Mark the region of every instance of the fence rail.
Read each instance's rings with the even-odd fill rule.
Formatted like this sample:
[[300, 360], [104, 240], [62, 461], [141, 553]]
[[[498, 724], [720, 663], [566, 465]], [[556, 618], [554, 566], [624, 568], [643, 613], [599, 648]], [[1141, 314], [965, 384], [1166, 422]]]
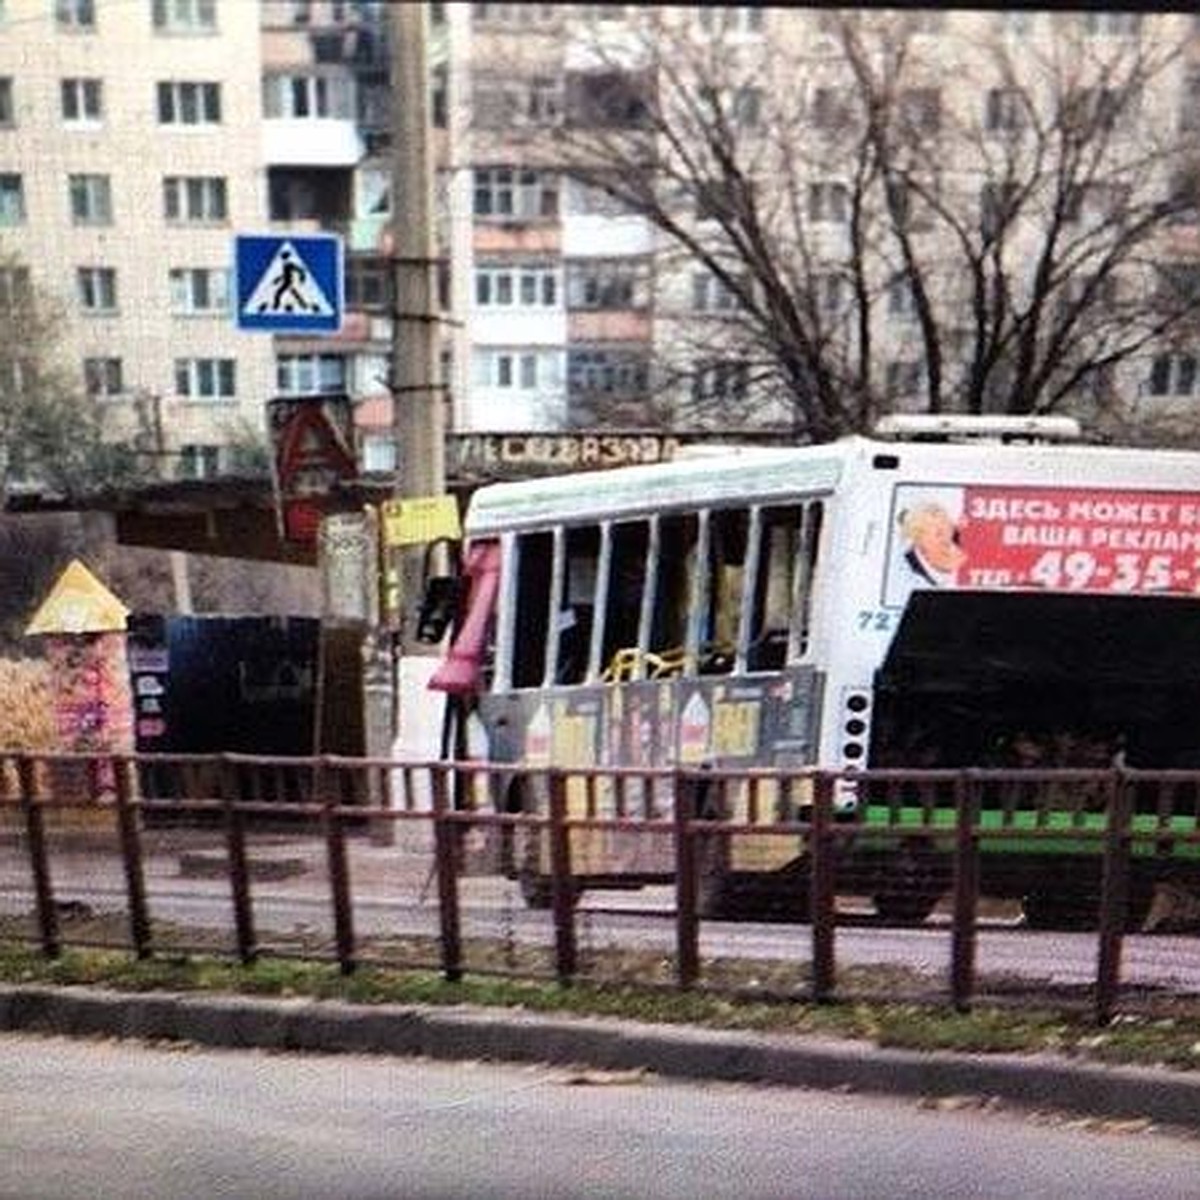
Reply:
[[[581, 976], [579, 890], [586, 885], [649, 881], [673, 888], [673, 986], [687, 990], [703, 984], [702, 934], [709, 926], [704, 900], [717, 864], [745, 887], [768, 877], [787, 902], [782, 909], [808, 926], [807, 940], [797, 935], [795, 961], [806, 968], [808, 996], [819, 1003], [843, 994], [837, 954], [845, 923], [838, 897], [873, 893], [878, 910], [906, 913], [920, 926], [924, 904], [944, 892], [950, 938], [943, 1002], [965, 1012], [978, 996], [981, 907], [990, 886], [1020, 890], [1004, 873], [1040, 854], [1067, 852], [1061, 890], [1089, 901], [1096, 952], [1088, 999], [1097, 1022], [1107, 1022], [1121, 1009], [1127, 980], [1122, 961], [1130, 915], [1146, 888], [1184, 877], [1200, 859], [1200, 773], [1128, 771], [879, 771], [842, 775], [814, 770], [556, 769], [524, 765], [226, 755], [0, 755], [0, 833], [29, 869], [34, 941], [48, 958], [60, 955], [66, 939], [52, 844], [79, 827], [111, 837], [120, 861], [126, 913], [125, 946], [141, 959], [159, 952], [147, 876], [146, 831], [165, 826], [202, 826], [221, 838], [232, 919], [233, 954], [248, 965], [263, 954], [256, 917], [251, 844], [260, 828], [285, 828], [322, 846], [334, 957], [346, 975], [363, 962], [349, 849], [364, 837], [387, 846], [402, 827], [425, 830], [430, 880], [436, 882], [438, 968], [449, 981], [466, 971], [463, 892], [470, 837], [486, 845], [482, 873], [514, 876], [518, 851], [535, 864], [551, 916], [553, 975], [565, 986]], [[727, 871], [739, 855], [756, 855], [764, 862], [792, 856], [783, 869]], [[541, 797], [533, 811], [510, 811], [513, 794]], [[848, 793], [858, 801], [853, 816], [844, 809]]]

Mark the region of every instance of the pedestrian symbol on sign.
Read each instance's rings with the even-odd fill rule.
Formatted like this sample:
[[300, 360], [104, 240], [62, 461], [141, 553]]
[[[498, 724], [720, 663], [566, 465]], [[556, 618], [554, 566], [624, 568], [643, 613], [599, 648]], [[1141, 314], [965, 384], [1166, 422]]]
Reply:
[[334, 308], [291, 241], [284, 241], [269, 262], [243, 308], [247, 313], [268, 315], [275, 314], [305, 314], [315, 316], [332, 316]]

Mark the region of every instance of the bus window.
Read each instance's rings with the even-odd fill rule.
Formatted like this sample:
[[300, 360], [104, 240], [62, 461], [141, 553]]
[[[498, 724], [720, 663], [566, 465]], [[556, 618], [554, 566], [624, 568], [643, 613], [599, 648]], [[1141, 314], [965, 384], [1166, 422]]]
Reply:
[[803, 509], [799, 506], [762, 508], [758, 527], [759, 543], [749, 612], [747, 666], [752, 671], [779, 670], [786, 663], [794, 581], [802, 523]]
[[512, 679], [514, 687], [536, 687], [542, 684], [545, 670], [547, 634], [550, 624], [550, 591], [553, 573], [553, 537], [549, 532], [521, 534], [517, 539], [516, 604], [513, 644]]
[[699, 672], [705, 674], [724, 674], [732, 671], [736, 652], [742, 605], [743, 583], [750, 519], [746, 509], [712, 511], [709, 521], [707, 595], [701, 599], [706, 609], [700, 632]]
[[635, 651], [639, 643], [639, 633], [650, 541], [648, 521], [636, 521], [613, 525], [610, 537], [610, 562], [607, 594], [604, 601], [604, 618], [601, 669], [616, 670], [615, 657], [620, 651]]
[[687, 647], [688, 622], [694, 598], [695, 560], [699, 523], [696, 514], [662, 516], [659, 522], [658, 554], [654, 569], [653, 609], [648, 650], [655, 655], [667, 657], [669, 664], [681, 663]]
[[565, 537], [565, 570], [560, 609], [556, 625], [558, 641], [554, 673], [555, 682], [561, 684], [578, 684], [583, 682], [587, 673], [594, 609], [597, 572], [600, 548], [600, 529], [596, 526], [567, 529]]
[[789, 647], [789, 658], [799, 658], [811, 649], [811, 618], [823, 512], [823, 504], [819, 501], [812, 501], [804, 506], [800, 545], [794, 580], [793, 611], [795, 617], [793, 633], [794, 644]]

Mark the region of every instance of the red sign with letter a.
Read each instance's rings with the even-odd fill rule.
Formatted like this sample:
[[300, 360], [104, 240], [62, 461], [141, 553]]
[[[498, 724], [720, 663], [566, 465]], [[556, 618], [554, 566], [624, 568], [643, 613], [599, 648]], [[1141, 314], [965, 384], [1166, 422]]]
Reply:
[[358, 475], [353, 440], [353, 418], [349, 396], [338, 394], [306, 397], [277, 398], [269, 403], [268, 412], [274, 455], [274, 473], [283, 537], [289, 541], [315, 545], [321, 515], [326, 509], [328, 500], [342, 482], [353, 480]]

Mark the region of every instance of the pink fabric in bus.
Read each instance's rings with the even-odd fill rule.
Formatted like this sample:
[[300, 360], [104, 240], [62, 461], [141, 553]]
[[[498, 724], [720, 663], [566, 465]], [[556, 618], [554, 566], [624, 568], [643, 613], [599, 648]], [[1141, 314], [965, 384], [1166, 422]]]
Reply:
[[480, 688], [489, 621], [495, 608], [499, 588], [500, 568], [500, 545], [497, 540], [474, 543], [468, 553], [463, 573], [468, 580], [467, 601], [467, 615], [445, 659], [437, 669], [428, 684], [430, 689], [453, 693], [471, 693]]

